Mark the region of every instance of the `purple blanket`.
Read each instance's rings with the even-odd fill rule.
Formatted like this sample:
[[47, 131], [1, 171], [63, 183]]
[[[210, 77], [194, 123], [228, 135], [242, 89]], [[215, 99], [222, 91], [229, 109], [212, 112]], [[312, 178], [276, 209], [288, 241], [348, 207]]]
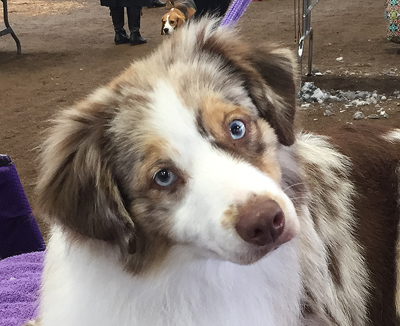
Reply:
[[41, 251], [19, 255], [0, 260], [0, 326], [21, 326], [27, 321], [36, 317], [38, 306], [38, 296], [45, 252]]
[[39, 229], [26, 196], [14, 164], [7, 155], [0, 155], [0, 259], [24, 253], [31, 252], [40, 251], [45, 249], [45, 245]]

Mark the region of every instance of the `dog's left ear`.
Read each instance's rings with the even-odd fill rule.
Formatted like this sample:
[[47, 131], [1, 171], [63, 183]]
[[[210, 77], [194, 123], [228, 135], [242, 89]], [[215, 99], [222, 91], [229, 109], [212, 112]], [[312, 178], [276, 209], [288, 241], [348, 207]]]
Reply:
[[249, 53], [248, 59], [251, 65], [257, 72], [258, 76], [250, 71], [246, 81], [249, 93], [261, 116], [268, 121], [275, 130], [280, 143], [286, 146], [292, 145], [295, 141], [294, 122], [296, 103], [296, 73], [297, 69], [295, 61], [291, 52], [285, 49], [273, 49], [263, 46], [252, 49]]
[[[118, 244], [124, 252], [133, 253], [135, 250], [137, 229], [128, 211], [129, 203], [125, 200], [126, 196], [116, 175], [114, 146], [111, 141], [110, 128], [114, 114], [115, 104], [110, 106], [89, 100], [84, 100], [71, 108], [60, 112], [49, 130], [49, 135], [42, 148], [40, 169], [38, 183], [36, 187], [38, 212], [50, 222], [61, 225], [81, 236], [107, 241]], [[105, 97], [104, 92], [98, 92], [97, 98]]]
[[188, 7], [187, 14], [189, 20], [195, 13], [196, 11], [197, 10], [192, 7], [190, 7], [189, 9]]

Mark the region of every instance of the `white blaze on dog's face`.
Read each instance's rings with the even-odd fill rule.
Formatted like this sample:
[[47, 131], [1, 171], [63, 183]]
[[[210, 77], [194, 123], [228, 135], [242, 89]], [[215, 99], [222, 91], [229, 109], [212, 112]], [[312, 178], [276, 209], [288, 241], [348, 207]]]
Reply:
[[229, 29], [216, 29], [216, 21], [203, 20], [180, 30], [149, 57], [134, 64], [111, 83], [74, 107], [61, 113], [45, 146], [40, 181], [37, 189], [39, 205], [46, 216], [56, 219], [75, 235], [108, 241], [120, 245], [125, 267], [133, 272], [141, 272], [162, 261], [171, 247], [179, 244], [206, 257], [212, 257], [240, 264], [253, 263], [295, 236], [299, 227], [296, 212], [303, 197], [303, 190], [290, 146], [295, 142], [293, 128], [295, 97], [294, 65], [290, 53], [276, 48], [260, 47], [256, 50], [241, 40], [235, 32]]
[[158, 147], [159, 155], [150, 158], [146, 165], [154, 167], [147, 175], [155, 177], [150, 182], [159, 194], [158, 198], [166, 200], [172, 205], [167, 215], [160, 218], [167, 219], [168, 227], [163, 230], [173, 242], [184, 243], [201, 248], [205, 254], [241, 264], [248, 264], [256, 261], [272, 250], [293, 238], [298, 230], [298, 223], [294, 206], [281, 187], [281, 172], [276, 153], [278, 145], [275, 133], [269, 125], [257, 115], [254, 107], [251, 103], [247, 103], [253, 110], [246, 109], [246, 107], [228, 102], [217, 94], [203, 94], [196, 109], [183, 102], [168, 81], [159, 81], [150, 96], [149, 113], [143, 122], [156, 143], [163, 144]]

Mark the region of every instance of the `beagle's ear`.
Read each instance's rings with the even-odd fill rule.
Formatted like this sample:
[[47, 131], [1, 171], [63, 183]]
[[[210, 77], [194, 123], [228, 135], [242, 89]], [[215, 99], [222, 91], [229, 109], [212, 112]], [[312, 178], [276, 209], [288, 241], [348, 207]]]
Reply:
[[187, 14], [189, 20], [195, 13], [196, 11], [197, 10], [192, 7], [191, 7], [187, 9]]
[[36, 189], [37, 193], [37, 203], [39, 214], [46, 218], [50, 221], [63, 226], [77, 234], [118, 244], [124, 252], [133, 253], [136, 243], [135, 226], [127, 209], [128, 205], [118, 185], [118, 181], [114, 175], [113, 146], [110, 140], [109, 127], [114, 115], [112, 110], [87, 100], [74, 107], [61, 112], [50, 129], [50, 135], [43, 145], [41, 157], [39, 177]]
[[163, 34], [163, 30], [165, 25], [164, 17], [165, 19], [166, 13], [161, 19], [161, 35], [165, 35]]
[[176, 27], [179, 28], [183, 26], [185, 22], [185, 19], [183, 15], [179, 15], [176, 20]]

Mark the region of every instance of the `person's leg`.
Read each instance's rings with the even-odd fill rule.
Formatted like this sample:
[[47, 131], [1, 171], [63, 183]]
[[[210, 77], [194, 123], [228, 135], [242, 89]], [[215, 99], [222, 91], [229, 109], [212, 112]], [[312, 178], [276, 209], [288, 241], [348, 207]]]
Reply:
[[194, 16], [194, 17], [198, 18], [208, 13], [221, 17], [225, 14], [229, 7], [231, 1], [229, 0], [194, 0], [197, 7], [197, 10]]
[[165, 7], [166, 4], [167, 3], [159, 0], [151, 0], [149, 5], [146, 7], [150, 8], [161, 7]]
[[140, 31], [141, 8], [142, 7], [127, 7], [128, 17], [128, 24], [130, 32], [130, 36], [129, 41], [131, 45], [136, 45], [143, 44], [147, 42], [147, 40], [141, 36]]
[[220, 0], [215, 2], [216, 5], [215, 10], [217, 13], [218, 11], [218, 15], [222, 17], [223, 16], [225, 15], [230, 5], [231, 1], [229, 0]]
[[129, 38], [124, 28], [124, 7], [110, 7], [110, 13], [112, 20], [115, 32], [115, 36], [114, 40], [115, 44], [122, 44], [127, 43], [129, 42]]

